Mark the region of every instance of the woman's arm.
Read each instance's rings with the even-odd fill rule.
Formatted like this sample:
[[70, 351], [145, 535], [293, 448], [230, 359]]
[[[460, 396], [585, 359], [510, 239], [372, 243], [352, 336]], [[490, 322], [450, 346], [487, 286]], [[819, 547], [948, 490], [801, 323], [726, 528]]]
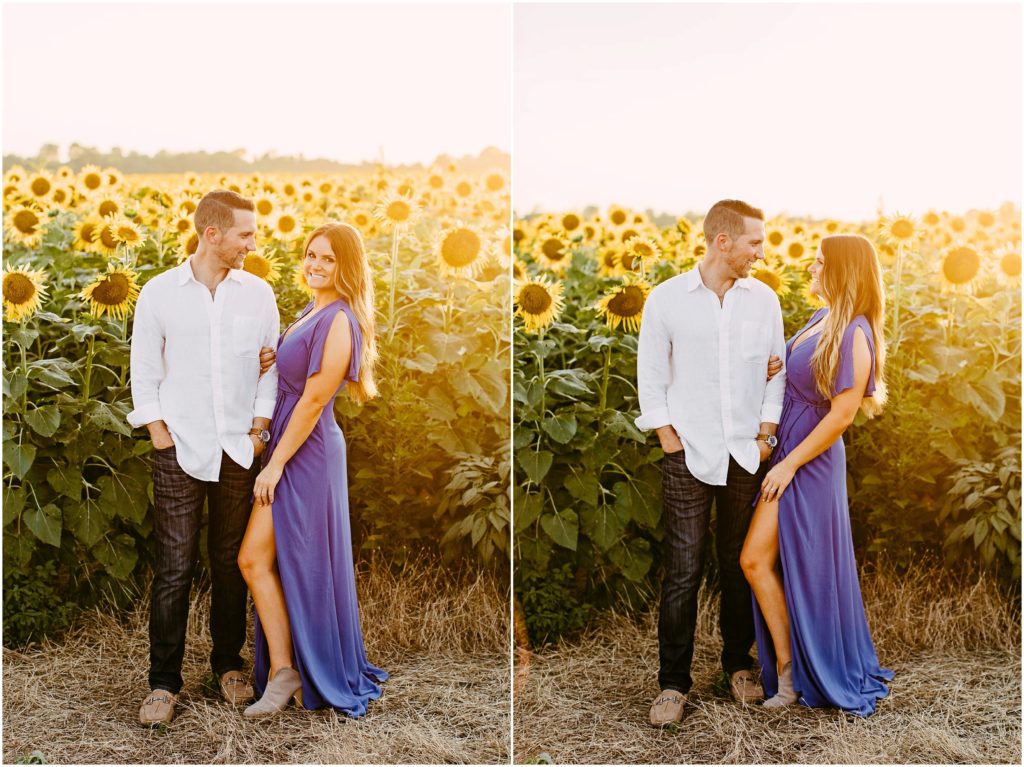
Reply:
[[830, 410], [810, 433], [783, 459], [769, 470], [762, 484], [763, 498], [769, 502], [778, 500], [799, 468], [831, 447], [853, 421], [863, 399], [871, 369], [871, 355], [866, 336], [862, 328], [854, 329], [853, 348], [853, 363], [854, 379], [853, 386], [832, 397]]
[[268, 463], [257, 477], [254, 488], [254, 495], [257, 503], [266, 504], [273, 502], [274, 490], [281, 477], [284, 467], [305, 441], [313, 430], [324, 409], [332, 400], [348, 370], [352, 352], [351, 335], [348, 318], [344, 311], [339, 311], [333, 320], [323, 347], [323, 356], [320, 370], [307, 379], [303, 393], [295, 407], [287, 426]]

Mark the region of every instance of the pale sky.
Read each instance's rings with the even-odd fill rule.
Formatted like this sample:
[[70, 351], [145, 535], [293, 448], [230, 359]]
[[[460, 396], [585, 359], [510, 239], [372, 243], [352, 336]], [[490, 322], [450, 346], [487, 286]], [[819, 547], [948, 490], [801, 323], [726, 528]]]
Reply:
[[3, 10], [3, 151], [34, 155], [43, 143], [57, 143], [64, 151], [72, 141], [106, 150], [116, 146], [141, 152], [246, 149], [257, 155], [269, 150], [353, 162], [377, 160], [382, 148], [386, 162], [429, 162], [439, 154], [475, 154], [489, 145], [510, 150], [511, 8], [509, 4], [91, 4], [5, 4]]
[[516, 5], [514, 12], [514, 197], [517, 213], [617, 203], [675, 213], [706, 210], [717, 198], [741, 198], [772, 213], [856, 219], [874, 217], [881, 196], [886, 211], [921, 213], [930, 207], [960, 211], [1021, 198], [1021, 5], [934, 4]]

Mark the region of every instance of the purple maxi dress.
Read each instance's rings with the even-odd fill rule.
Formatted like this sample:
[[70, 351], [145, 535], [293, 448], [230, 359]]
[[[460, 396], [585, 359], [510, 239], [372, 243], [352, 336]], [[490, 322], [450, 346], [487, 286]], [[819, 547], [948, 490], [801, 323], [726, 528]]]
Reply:
[[[357, 601], [349, 515], [345, 438], [334, 417], [332, 402], [326, 406], [310, 435], [286, 465], [274, 493], [273, 517], [277, 562], [289, 616], [296, 668], [301, 678], [304, 708], [313, 709], [332, 707], [356, 718], [366, 712], [368, 701], [381, 696], [380, 682], [386, 681], [388, 674], [368, 663], [364, 649]], [[345, 301], [338, 300], [320, 310], [314, 317], [278, 341], [277, 358], [279, 388], [272, 423], [272, 437], [266, 453], [268, 459], [281, 438], [308, 379], [320, 370], [326, 338], [334, 318], [341, 310], [347, 314], [351, 330], [352, 346], [350, 368], [338, 391], [349, 381], [358, 381], [362, 335], [355, 314]], [[257, 614], [255, 622], [254, 682], [258, 695], [263, 695], [269, 671], [269, 656], [265, 637]], [[299, 318], [306, 317], [313, 307], [311, 302]]]
[[[793, 682], [803, 706], [834, 707], [865, 717], [874, 712], [877, 700], [885, 697], [894, 672], [880, 667], [866, 619], [855, 562], [847, 494], [845, 446], [841, 437], [827, 450], [798, 469], [779, 501], [778, 518], [779, 554], [790, 626]], [[778, 430], [779, 441], [772, 463], [780, 461], [818, 425], [830, 409], [830, 402], [818, 393], [810, 361], [819, 335], [806, 339], [794, 350], [793, 341], [808, 328], [826, 316], [828, 309], [818, 309], [800, 332], [787, 343], [785, 400]], [[873, 361], [865, 395], [874, 393], [874, 342], [870, 325], [863, 316], [856, 316], [845, 331], [841, 346], [835, 393], [854, 386], [853, 345], [855, 327], [864, 329]], [[777, 692], [776, 658], [771, 637], [755, 597], [754, 601], [755, 629], [765, 695], [772, 696]]]

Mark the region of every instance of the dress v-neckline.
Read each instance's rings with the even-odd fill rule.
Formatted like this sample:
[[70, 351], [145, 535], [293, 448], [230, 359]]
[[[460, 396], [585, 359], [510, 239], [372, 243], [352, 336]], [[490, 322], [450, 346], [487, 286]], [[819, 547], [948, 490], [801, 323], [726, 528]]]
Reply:
[[333, 304], [342, 300], [337, 299], [314, 311], [309, 311], [305, 312], [285, 329], [281, 337], [281, 344], [290, 337], [293, 330], [297, 331], [303, 326], [310, 324], [315, 316], [320, 313]]
[[825, 319], [824, 315], [812, 324], [806, 325], [794, 339], [789, 353], [795, 352], [797, 348], [807, 342], [812, 338], [820, 336], [821, 329], [814, 333], [807, 333], [812, 329], [822, 324]]

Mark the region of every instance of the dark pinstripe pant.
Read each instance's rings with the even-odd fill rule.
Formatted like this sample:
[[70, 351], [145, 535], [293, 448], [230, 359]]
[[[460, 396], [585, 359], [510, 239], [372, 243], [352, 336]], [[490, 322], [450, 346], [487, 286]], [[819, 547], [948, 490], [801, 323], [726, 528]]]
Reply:
[[720, 573], [721, 601], [719, 623], [724, 645], [721, 660], [726, 674], [753, 667], [749, 652], [755, 638], [750, 587], [739, 565], [740, 554], [753, 512], [752, 502], [768, 466], [763, 462], [756, 474], [750, 474], [730, 456], [726, 486], [713, 486], [696, 479], [687, 468], [683, 451], [665, 455], [663, 462], [663, 522], [665, 535], [663, 543], [664, 574], [658, 629], [660, 662], [659, 683], [661, 688], [687, 693], [692, 685], [690, 672], [697, 615], [697, 597], [703, 574], [705, 543], [713, 501], [717, 509], [716, 546]]
[[207, 545], [212, 583], [210, 625], [213, 648], [211, 656], [212, 671], [217, 674], [244, 667], [240, 653], [246, 638], [246, 609], [247, 587], [237, 564], [237, 557], [251, 511], [253, 485], [261, 464], [256, 460], [251, 469], [244, 469], [223, 453], [219, 482], [207, 482], [193, 478], [180, 469], [174, 446], [153, 452], [153, 473], [155, 508], [154, 529], [156, 556], [149, 629], [150, 637], [150, 687], [177, 693], [182, 685], [181, 668], [184, 654], [190, 592], [198, 555], [203, 506], [207, 501], [209, 516]]

